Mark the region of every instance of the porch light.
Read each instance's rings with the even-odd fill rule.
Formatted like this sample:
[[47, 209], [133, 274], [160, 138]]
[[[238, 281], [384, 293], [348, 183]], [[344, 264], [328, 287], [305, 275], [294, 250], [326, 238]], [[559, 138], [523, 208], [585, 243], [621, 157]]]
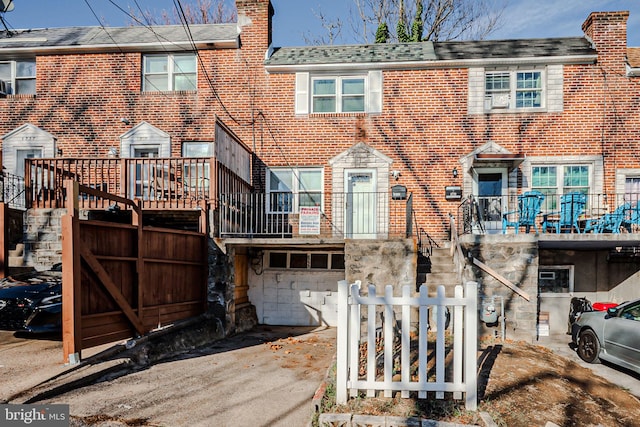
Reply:
[[452, 171], [453, 178], [457, 178], [458, 176], [458, 172], [457, 168], [454, 167]]
[[114, 147], [110, 147], [108, 150], [108, 157], [110, 158], [114, 158], [118, 156], [118, 149]]

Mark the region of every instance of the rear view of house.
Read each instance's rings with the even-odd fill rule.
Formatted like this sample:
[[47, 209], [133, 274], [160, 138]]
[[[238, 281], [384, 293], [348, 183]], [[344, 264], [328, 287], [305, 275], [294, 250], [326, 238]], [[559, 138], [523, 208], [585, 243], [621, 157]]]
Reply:
[[[0, 66], [5, 65], [5, 95], [0, 101], [3, 164], [5, 168], [5, 200], [25, 209], [25, 260], [32, 265], [48, 265], [60, 256], [60, 247], [36, 223], [43, 213], [62, 208], [66, 197], [62, 184], [66, 179], [135, 201], [142, 210], [142, 224], [206, 232], [209, 238], [209, 304], [223, 316], [229, 330], [254, 324], [336, 325], [337, 281], [419, 286], [454, 285], [467, 278], [479, 281], [481, 300], [503, 300], [509, 334], [526, 339], [536, 338], [540, 311], [550, 318], [552, 332], [565, 332], [570, 297], [576, 294], [598, 299], [627, 299], [637, 295], [638, 202], [640, 166], [636, 153], [640, 137], [640, 68], [638, 49], [626, 47], [627, 12], [592, 12], [583, 25], [583, 35], [567, 38], [336, 46], [274, 47], [271, 42], [273, 8], [268, 0], [237, 0], [239, 23], [183, 27], [71, 28], [20, 31], [0, 38]], [[86, 218], [102, 219], [110, 205], [87, 195], [79, 201]], [[466, 261], [458, 272], [448, 250], [459, 242]], [[20, 196], [6, 193], [12, 179]], [[526, 209], [529, 222], [520, 221]]]

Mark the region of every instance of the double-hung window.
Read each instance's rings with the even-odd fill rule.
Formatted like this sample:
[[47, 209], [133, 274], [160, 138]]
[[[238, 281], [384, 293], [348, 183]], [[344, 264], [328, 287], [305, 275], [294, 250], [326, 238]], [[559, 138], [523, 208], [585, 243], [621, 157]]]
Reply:
[[544, 78], [542, 70], [505, 70], [503, 71], [491, 71], [485, 73], [485, 110], [497, 110], [504, 109], [508, 110], [519, 109], [535, 109], [545, 107], [544, 90]]
[[340, 113], [365, 112], [365, 76], [343, 76], [341, 77], [314, 77], [312, 80], [312, 113]]
[[321, 168], [275, 168], [267, 171], [268, 211], [272, 213], [297, 213], [300, 207], [320, 206], [322, 209], [322, 197], [323, 173]]
[[30, 94], [32, 95], [36, 93], [36, 60], [17, 60], [15, 61], [6, 61], [0, 62], [0, 80], [4, 81], [5, 90], [5, 94]]
[[296, 115], [317, 114], [374, 114], [382, 112], [383, 88], [383, 75], [381, 70], [370, 70], [366, 72], [355, 72], [347, 74], [337, 74], [301, 72], [296, 72], [295, 87], [295, 111]]
[[175, 53], [173, 54], [156, 54], [144, 55], [143, 78], [143, 91], [191, 91], [197, 89], [196, 56], [194, 53]]
[[562, 194], [567, 194], [573, 192], [577, 192], [589, 195], [591, 183], [590, 173], [590, 165], [534, 165], [532, 168], [532, 190], [537, 190], [546, 195], [543, 210], [556, 210], [559, 206], [559, 199]]

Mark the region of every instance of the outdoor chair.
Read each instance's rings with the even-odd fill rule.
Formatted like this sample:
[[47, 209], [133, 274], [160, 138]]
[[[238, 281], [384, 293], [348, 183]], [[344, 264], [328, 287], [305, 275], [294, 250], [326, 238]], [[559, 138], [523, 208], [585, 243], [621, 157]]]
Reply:
[[604, 233], [608, 232], [616, 234], [620, 232], [621, 227], [627, 213], [631, 208], [631, 203], [625, 203], [617, 207], [614, 212], [603, 214], [600, 218], [588, 219], [585, 224], [584, 231], [585, 233], [590, 231], [594, 233]]
[[628, 204], [630, 205], [626, 213], [623, 218], [621, 226], [623, 228], [628, 232], [633, 233], [637, 233], [640, 229], [640, 206], [636, 201], [635, 205]]
[[579, 225], [579, 218], [584, 212], [586, 204], [586, 195], [578, 192], [572, 192], [562, 196], [560, 200], [560, 211], [544, 213], [543, 218], [542, 227], [544, 233], [550, 227], [555, 229], [556, 233], [559, 233], [568, 228], [570, 233], [574, 228], [577, 233], [581, 233]]
[[537, 233], [538, 233], [536, 218], [540, 213], [541, 206], [544, 200], [544, 194], [537, 191], [529, 191], [518, 196], [517, 201], [518, 207], [517, 211], [513, 211], [507, 212], [502, 215], [502, 230], [503, 234], [506, 234], [507, 227], [514, 227], [515, 234], [518, 234], [520, 226], [524, 226], [527, 234], [529, 233], [532, 225]]

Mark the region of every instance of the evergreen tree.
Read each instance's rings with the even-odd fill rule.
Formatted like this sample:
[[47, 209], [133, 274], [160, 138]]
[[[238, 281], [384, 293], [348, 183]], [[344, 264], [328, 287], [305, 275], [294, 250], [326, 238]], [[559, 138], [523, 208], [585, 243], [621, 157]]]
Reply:
[[375, 39], [375, 43], [387, 43], [390, 37], [390, 33], [386, 22], [381, 22], [378, 27], [376, 32]]

